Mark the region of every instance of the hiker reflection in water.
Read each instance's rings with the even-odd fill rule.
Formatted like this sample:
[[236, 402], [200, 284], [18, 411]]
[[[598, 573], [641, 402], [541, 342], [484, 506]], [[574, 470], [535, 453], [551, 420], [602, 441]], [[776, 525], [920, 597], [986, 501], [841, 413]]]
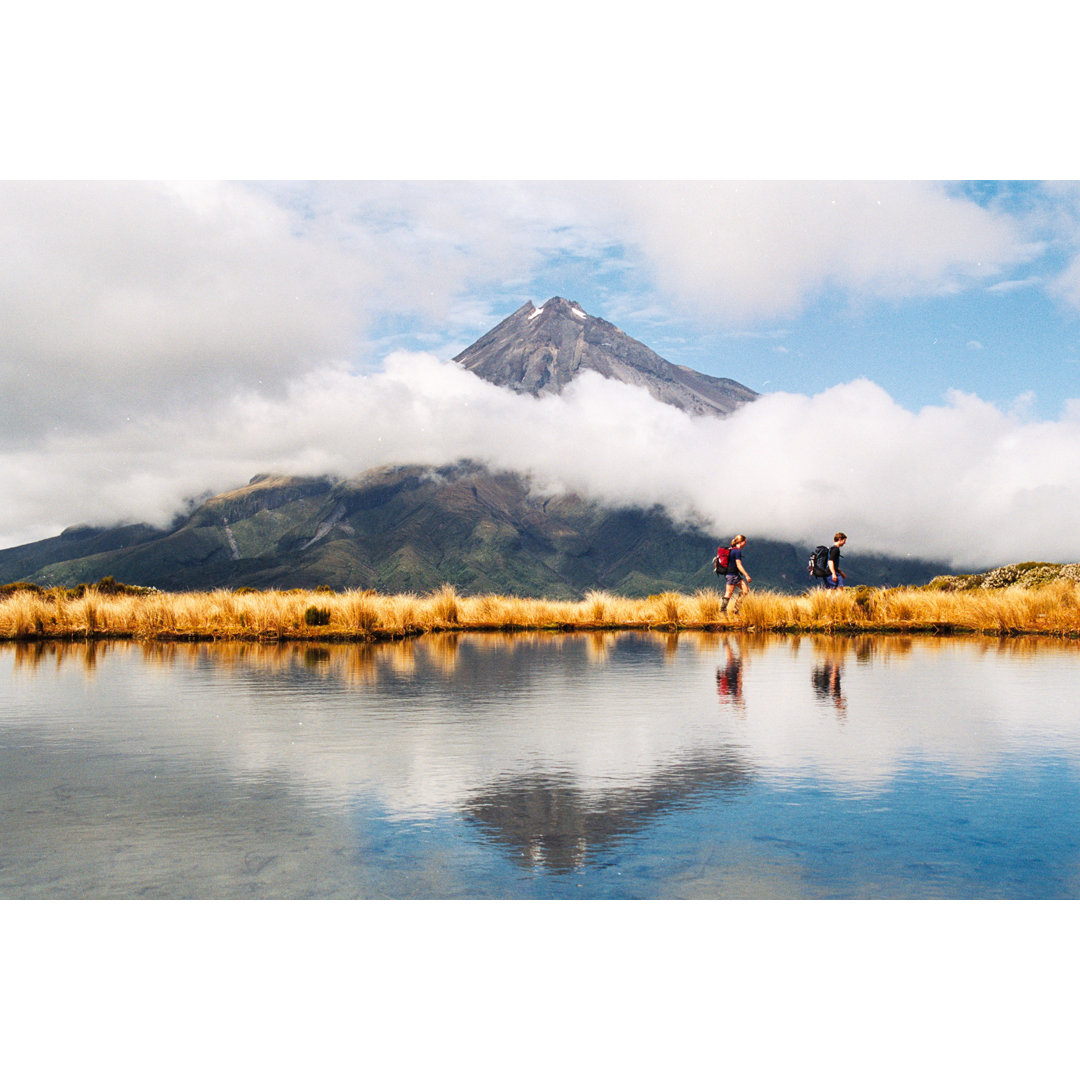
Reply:
[[717, 689], [720, 701], [739, 705], [743, 705], [743, 659], [740, 653], [733, 649], [729, 641], [725, 640], [724, 645], [726, 657], [725, 664], [717, 667], [716, 674]]
[[737, 614], [741, 603], [749, 591], [750, 576], [746, 571], [742, 562], [742, 551], [748, 541], [745, 535], [740, 534], [732, 539], [730, 546], [730, 553], [726, 576], [726, 586], [720, 609], [721, 613], [726, 612], [728, 603], [737, 587], [741, 590], [734, 603], [732, 613]]
[[811, 678], [815, 695], [823, 702], [831, 702], [837, 709], [842, 710], [846, 708], [846, 699], [841, 688], [842, 663], [829, 659], [814, 669]]

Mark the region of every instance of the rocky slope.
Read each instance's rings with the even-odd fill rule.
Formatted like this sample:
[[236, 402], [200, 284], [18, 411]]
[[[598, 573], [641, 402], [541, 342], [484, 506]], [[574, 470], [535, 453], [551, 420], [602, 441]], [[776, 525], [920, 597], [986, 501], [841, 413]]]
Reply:
[[588, 315], [576, 303], [555, 296], [538, 308], [528, 302], [453, 359], [467, 369], [493, 383], [536, 396], [558, 393], [581, 372], [589, 370], [630, 385], [645, 387], [656, 399], [695, 415], [726, 415], [758, 394], [733, 380], [718, 378], [672, 364], [604, 319]]
[[967, 574], [946, 574], [935, 578], [929, 583], [929, 587], [943, 591], [959, 591], [975, 589], [991, 590], [1016, 586], [1023, 588], [1037, 588], [1055, 581], [1080, 582], [1080, 564], [1063, 564], [1036, 562], [1029, 562], [1002, 566], [981, 573]]

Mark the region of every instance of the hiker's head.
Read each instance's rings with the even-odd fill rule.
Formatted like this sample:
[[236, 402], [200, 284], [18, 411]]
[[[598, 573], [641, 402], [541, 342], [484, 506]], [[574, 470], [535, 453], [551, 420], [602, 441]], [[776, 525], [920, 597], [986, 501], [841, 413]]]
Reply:
[[847, 539], [846, 535], [842, 532], [837, 532], [834, 537], [834, 543], [840, 546], [843, 546]]
[[735, 547], [744, 545], [748, 539], [742, 533], [732, 539], [731, 543], [731, 547]]

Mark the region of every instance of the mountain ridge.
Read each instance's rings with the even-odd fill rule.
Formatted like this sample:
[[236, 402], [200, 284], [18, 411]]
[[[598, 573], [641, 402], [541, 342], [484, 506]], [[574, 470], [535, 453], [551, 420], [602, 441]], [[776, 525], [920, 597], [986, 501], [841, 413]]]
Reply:
[[[130, 526], [120, 530], [80, 530], [80, 549], [57, 546], [57, 538], [0, 552], [0, 581], [24, 580], [44, 586], [81, 584], [110, 576], [123, 583], [177, 591], [217, 588], [370, 588], [380, 592], [427, 593], [448, 582], [463, 592], [576, 599], [595, 589], [637, 598], [668, 590], [691, 592], [718, 584], [710, 566], [717, 540], [703, 525], [677, 524], [660, 508], [610, 508], [572, 494], [536, 496], [522, 475], [492, 471], [472, 461], [448, 466], [381, 466], [349, 479], [265, 477], [209, 499], [170, 529]], [[747, 559], [757, 587], [790, 593], [806, 587], [806, 553], [790, 543], [751, 538]], [[852, 584], [920, 584], [949, 571], [943, 564], [861, 555], [853, 561]], [[106, 547], [114, 536], [126, 541], [120, 548]]]
[[730, 379], [714, 377], [670, 362], [605, 320], [587, 314], [576, 302], [553, 296], [537, 309], [530, 300], [451, 360], [489, 382], [535, 396], [559, 393], [580, 373], [589, 369], [605, 377], [648, 390], [653, 397], [693, 415], [727, 415], [758, 396], [754, 391]]

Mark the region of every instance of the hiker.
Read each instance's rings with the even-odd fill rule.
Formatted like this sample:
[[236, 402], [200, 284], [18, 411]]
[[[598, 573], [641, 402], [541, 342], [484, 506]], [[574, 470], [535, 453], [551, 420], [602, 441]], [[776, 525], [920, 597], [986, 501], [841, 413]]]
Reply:
[[742, 551], [748, 539], [743, 535], [739, 534], [731, 540], [725, 577], [726, 587], [720, 608], [721, 613], [725, 612], [729, 601], [737, 586], [742, 589], [733, 606], [733, 614], [737, 614], [742, 600], [748, 593], [751, 577], [745, 570], [742, 563]]
[[843, 532], [837, 532], [834, 537], [833, 545], [827, 549], [823, 545], [816, 548], [812, 558], [812, 575], [815, 579], [814, 583], [828, 589], [843, 589], [846, 575], [839, 567], [841, 556], [841, 548], [846, 544], [847, 538]]

